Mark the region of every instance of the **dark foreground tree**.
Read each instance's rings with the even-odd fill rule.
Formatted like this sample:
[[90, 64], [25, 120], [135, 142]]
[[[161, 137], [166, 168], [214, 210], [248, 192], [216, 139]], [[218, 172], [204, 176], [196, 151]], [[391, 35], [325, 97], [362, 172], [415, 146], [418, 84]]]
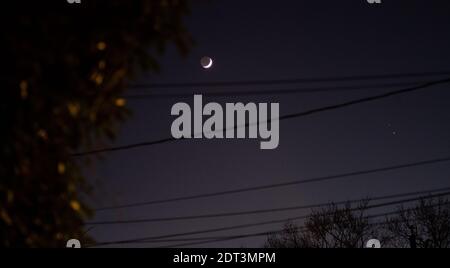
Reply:
[[192, 43], [182, 23], [182, 19], [188, 12], [186, 0], [133, 0], [83, 1], [79, 4], [72, 4], [62, 1], [10, 1], [2, 7], [0, 51], [1, 55], [0, 76], [2, 95], [0, 102], [0, 119], [1, 125], [0, 148], [0, 246], [13, 247], [62, 247], [67, 239], [81, 237], [83, 222], [91, 212], [78, 196], [89, 189], [80, 171], [80, 165], [85, 159], [77, 159], [70, 155], [76, 151], [92, 149], [108, 138], [113, 138], [119, 123], [128, 115], [125, 100], [121, 97], [129, 80], [140, 70], [157, 70], [158, 66], [153, 54], [162, 52], [167, 43], [174, 43], [184, 55]]

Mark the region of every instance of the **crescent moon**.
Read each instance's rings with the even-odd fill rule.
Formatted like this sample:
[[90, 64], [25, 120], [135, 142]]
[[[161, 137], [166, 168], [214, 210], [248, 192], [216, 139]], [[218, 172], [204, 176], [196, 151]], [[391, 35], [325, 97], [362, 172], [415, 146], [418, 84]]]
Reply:
[[209, 60], [209, 63], [208, 64], [203, 67], [206, 68], [206, 69], [211, 67], [213, 63], [212, 59], [211, 58], [207, 59]]

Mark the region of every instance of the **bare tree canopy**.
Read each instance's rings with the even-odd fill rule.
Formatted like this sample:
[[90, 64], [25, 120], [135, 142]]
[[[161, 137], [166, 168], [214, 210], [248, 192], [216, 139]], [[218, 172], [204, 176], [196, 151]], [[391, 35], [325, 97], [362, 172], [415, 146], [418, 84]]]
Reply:
[[423, 199], [415, 205], [407, 208], [403, 207], [398, 208], [394, 216], [387, 217], [384, 221], [370, 221], [367, 208], [369, 202], [364, 202], [353, 208], [348, 204], [343, 207], [332, 205], [318, 212], [312, 212], [304, 224], [300, 226], [290, 222], [286, 223], [283, 232], [270, 235], [267, 239], [265, 247], [274, 248], [364, 248], [368, 240], [374, 238], [379, 239], [383, 247], [439, 248], [448, 248], [450, 244], [450, 207], [448, 200], [440, 198], [432, 198], [430, 199]]

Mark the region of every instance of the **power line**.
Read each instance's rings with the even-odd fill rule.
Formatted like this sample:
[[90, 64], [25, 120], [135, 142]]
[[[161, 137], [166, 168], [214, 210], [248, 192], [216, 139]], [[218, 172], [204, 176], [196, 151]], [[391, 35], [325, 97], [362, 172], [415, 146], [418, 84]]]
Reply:
[[[127, 243], [123, 243], [126, 244], [138, 244], [136, 243], [143, 244], [171, 242], [176, 242], [191, 241], [208, 240], [212, 239], [217, 240], [227, 239], [231, 237], [242, 236], [248, 237], [254, 235], [242, 234], [244, 235], [224, 236], [219, 236], [199, 237], [185, 238], [165, 239], [152, 240], [144, 241], [138, 241]], [[87, 247], [91, 247], [102, 246], [100, 245], [94, 244], [96, 245], [91, 245]]]
[[[142, 244], [151, 243], [174, 242], [197, 241], [201, 240], [205, 242], [208, 240], [214, 240], [214, 242], [221, 241], [228, 239], [242, 238], [258, 236], [270, 234], [282, 233], [285, 230], [278, 230], [274, 231], [270, 231], [246, 234], [235, 235], [231, 236], [217, 236], [197, 237], [193, 237], [173, 239], [163, 239], [143, 241], [137, 241], [132, 243], [138, 243]], [[379, 217], [383, 217], [398, 214], [398, 211], [393, 211], [385, 213], [372, 215], [363, 218], [370, 219]], [[381, 222], [371, 223], [370, 226], [384, 225], [390, 223], [387, 221], [383, 221]], [[306, 228], [303, 226], [299, 226], [297, 228], [300, 232]]]
[[[188, 232], [171, 234], [165, 235], [145, 237], [141, 238], [125, 240], [102, 242], [97, 243], [90, 246], [101, 246], [119, 244], [126, 244], [146, 241], [147, 240], [155, 240], [183, 236], [198, 234], [210, 233], [237, 229], [260, 226], [278, 223], [284, 223], [290, 221], [306, 219], [312, 215], [302, 215], [299, 216], [281, 219], [245, 224], [224, 227]], [[386, 202], [367, 206], [363, 207], [358, 207], [350, 209], [350, 211], [368, 210], [371, 209], [401, 204], [408, 203], [421, 200], [447, 196], [450, 195], [450, 192], [412, 198], [399, 200]], [[387, 215], [386, 213], [377, 215]], [[174, 245], [169, 247], [175, 247]]]
[[[167, 248], [174, 248], [184, 246], [189, 246], [209, 243], [225, 241], [246, 238], [250, 237], [263, 236], [285, 232], [282, 228], [281, 230], [270, 231], [240, 235], [231, 236], [227, 237], [191, 243], [180, 244], [164, 246], [162, 247]], [[385, 217], [399, 213], [396, 211], [392, 211], [390, 212], [384, 213], [366, 216], [364, 219], [371, 219], [381, 217]], [[361, 208], [354, 208], [349, 211], [367, 210], [373, 208], [381, 207], [386, 206], [387, 203], [383, 204], [378, 204], [373, 206], [369, 206]], [[400, 202], [400, 204], [403, 203], [415, 201], [432, 198], [445, 196], [450, 194], [450, 192], [444, 194], [431, 197], [423, 197], [417, 200], [405, 200], [404, 202]], [[143, 241], [137, 243], [146, 243], [144, 241]], [[300, 229], [304, 229], [304, 227], [300, 227]], [[385, 225], [388, 222], [384, 222]], [[380, 224], [379, 222], [375, 224]]]
[[[202, 240], [198, 242], [194, 242], [179, 244], [170, 245], [161, 247], [162, 248], [173, 248], [203, 244], [218, 242], [233, 240], [251, 237], [264, 236], [274, 234], [284, 233], [284, 229], [279, 230], [245, 234], [237, 235], [233, 236], [213, 237], [194, 238], [188, 239], [190, 238], [179, 239], [178, 238], [178, 242], [187, 241], [195, 241]], [[384, 213], [366, 216], [365, 219], [370, 219], [382, 217], [386, 217], [392, 215], [399, 214], [399, 211], [393, 211]], [[133, 243], [154, 243], [169, 242], [171, 241], [157, 240], [153, 240], [149, 241], [137, 241]], [[389, 224], [389, 221], [382, 221], [380, 222], [373, 223], [369, 226], [376, 226]], [[300, 232], [305, 229], [304, 225], [297, 228]], [[438, 206], [439, 204], [430, 206], [433, 207]], [[404, 211], [410, 211], [413, 209], [407, 209]], [[449, 204], [447, 201], [443, 204]], [[177, 239], [173, 239], [175, 243]]]
[[[280, 229], [278, 230], [277, 230], [261, 232], [246, 234], [236, 235], [232, 236], [228, 236], [220, 238], [220, 237], [207, 239], [203, 239], [207, 241], [192, 242], [179, 244], [177, 244], [159, 247], [160, 248], [174, 248], [186, 246], [191, 246], [195, 245], [211, 243], [216, 242], [220, 242], [239, 239], [246, 238], [254, 237], [265, 236], [282, 233], [285, 230]], [[142, 242], [137, 242], [140, 243], [153, 243], [153, 241], [140, 241]], [[198, 240], [202, 240], [200, 239], [195, 239]]]
[[450, 72], [446, 71], [442, 72], [432, 72], [410, 73], [375, 75], [346, 76], [340, 77], [309, 78], [278, 79], [268, 80], [257, 80], [235, 81], [198, 82], [182, 83], [145, 83], [135, 84], [130, 86], [131, 89], [165, 88], [173, 88], [196, 87], [211, 87], [234, 86], [245, 86], [268, 85], [291, 84], [306, 83], [329, 82], [363, 81], [365, 80], [394, 79], [415, 77], [438, 76], [450, 75]]
[[370, 89], [381, 89], [404, 86], [409, 86], [427, 83], [429, 81], [419, 81], [415, 82], [387, 83], [382, 84], [366, 85], [339, 86], [326, 87], [304, 88], [282, 89], [258, 90], [233, 90], [209, 92], [191, 92], [187, 93], [181, 92], [166, 92], [162, 93], [156, 92], [141, 94], [127, 94], [122, 96], [130, 100], [148, 100], [166, 98], [184, 98], [191, 97], [195, 93], [205, 96], [228, 97], [258, 95], [278, 95], [293, 94], [320, 93], [322, 92], [329, 93], [345, 91], [356, 91]]
[[393, 91], [378, 95], [366, 97], [359, 99], [325, 107], [313, 109], [308, 111], [291, 114], [279, 117], [280, 122], [282, 120], [300, 117], [309, 115], [330, 110], [333, 110], [355, 105], [356, 104], [366, 103], [369, 102], [394, 96], [410, 93], [416, 91], [430, 87], [441, 84], [450, 83], [450, 78], [447, 79], [431, 82], [409, 88], [402, 89]]
[[433, 193], [445, 191], [450, 190], [450, 187], [443, 188], [411, 192], [389, 195], [379, 196], [370, 198], [351, 200], [315, 204], [299, 206], [293, 206], [277, 208], [243, 211], [223, 213], [184, 216], [174, 217], [152, 218], [143, 219], [127, 220], [101, 221], [87, 222], [86, 225], [101, 225], [124, 224], [144, 223], [155, 222], [177, 221], [181, 220], [200, 219], [209, 218], [226, 217], [233, 216], [250, 215], [286, 211], [306, 209], [322, 207], [328, 206], [332, 204], [338, 205], [350, 203], [355, 203], [362, 202], [366, 200], [374, 201], [397, 198], [411, 196], [419, 195], [429, 193]]
[[[283, 232], [285, 230], [277, 230], [275, 231], [259, 232], [255, 234], [244, 234], [231, 236], [199, 237], [193, 237], [173, 239], [162, 239], [142, 240], [125, 242], [121, 244], [133, 244], [138, 243], [142, 244], [151, 243], [176, 242], [195, 241], [201, 240], [201, 245], [205, 242], [209, 243], [212, 242], [216, 242], [220, 241], [236, 239], [249, 237], [260, 236], [259, 234], [264, 235], [279, 233]], [[393, 211], [385, 213], [370, 215], [363, 218], [370, 219], [398, 214], [398, 211]], [[302, 231], [305, 227], [301, 226], [297, 228]], [[190, 243], [188, 244], [182, 246], [198, 244], [196, 243]], [[101, 246], [101, 244], [95, 244], [97, 245], [92, 245], [93, 247], [97, 246]], [[370, 224], [373, 225], [381, 224], [380, 223]], [[168, 247], [177, 247], [173, 245]], [[111, 243], [107, 245], [112, 245]], [[387, 222], [381, 223], [384, 224]], [[411, 209], [406, 209], [409, 210]]]
[[174, 202], [197, 199], [203, 198], [220, 196], [239, 193], [263, 190], [295, 185], [310, 183], [320, 182], [339, 179], [382, 172], [395, 170], [414, 167], [428, 165], [450, 161], [450, 156], [446, 157], [438, 158], [428, 160], [408, 163], [372, 169], [358, 171], [313, 178], [300, 180], [296, 180], [279, 183], [262, 185], [258, 186], [242, 188], [231, 190], [214, 192], [202, 194], [192, 195], [163, 199], [141, 202], [132, 203], [121, 205], [98, 208], [95, 211], [100, 211], [125, 208], [136, 207], [158, 204]]
[[[433, 86], [450, 82], [450, 78], [447, 79], [430, 82], [420, 85], [408, 88], [392, 91], [385, 93], [377, 95], [362, 98], [333, 105], [317, 108], [310, 110], [302, 112], [285, 115], [278, 118], [279, 121], [289, 119], [307, 116], [327, 111], [334, 110], [355, 105], [357, 104], [369, 102], [394, 96], [409, 93], [423, 89]], [[170, 142], [176, 141], [185, 140], [185, 138], [176, 139], [172, 137], [147, 142], [143, 142], [120, 146], [105, 148], [71, 154], [76, 157], [97, 154], [107, 152], [126, 150], [139, 147], [148, 146]], [[238, 129], [239, 128], [246, 127], [257, 124], [258, 122], [248, 123], [247, 124], [227, 129], [221, 129], [224, 130]], [[268, 121], [261, 121], [258, 123], [267, 123], [271, 120]], [[278, 119], [271, 119], [276, 120]]]
[[[136, 239], [109, 242], [98, 243], [95, 245], [121, 244], [124, 243], [130, 243], [136, 241], [140, 241], [158, 239], [190, 235], [223, 231], [244, 228], [266, 225], [270, 224], [287, 222], [288, 221], [304, 219], [308, 218], [311, 215], [302, 215], [300, 216], [287, 218], [276, 220], [265, 221], [261, 222], [246, 224], [210, 229], [203, 230], [199, 231], [188, 232], [157, 236], [140, 238]], [[365, 208], [354, 208], [350, 211], [355, 211], [365, 209], [365, 210], [406, 203], [420, 200], [433, 198], [446, 196], [450, 195], [450, 192], [443, 193], [406, 199], [387, 202], [377, 204], [364, 207]]]
[[132, 243], [138, 241], [150, 240], [157, 239], [162, 239], [174, 237], [192, 235], [197, 234], [201, 234], [218, 232], [231, 230], [238, 229], [253, 227], [278, 223], [283, 223], [287, 221], [292, 220], [302, 219], [306, 216], [301, 216], [297, 217], [293, 217], [277, 220], [272, 220], [268, 221], [245, 224], [236, 225], [223, 227], [208, 229], [197, 231], [178, 233], [157, 236], [153, 236], [141, 238], [126, 240], [113, 241], [103, 242], [96, 243], [95, 246], [99, 246], [115, 244], [123, 244]]

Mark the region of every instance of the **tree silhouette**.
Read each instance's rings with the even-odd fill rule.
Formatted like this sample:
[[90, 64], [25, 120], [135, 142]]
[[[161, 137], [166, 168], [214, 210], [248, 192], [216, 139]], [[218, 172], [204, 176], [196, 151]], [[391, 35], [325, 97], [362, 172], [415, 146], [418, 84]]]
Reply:
[[399, 208], [397, 216], [388, 219], [387, 232], [390, 238], [390, 246], [395, 247], [426, 248], [448, 248], [450, 245], [450, 206], [447, 199], [438, 198], [440, 199], [433, 199], [421, 200], [418, 205], [411, 208]]
[[129, 114], [125, 100], [121, 97], [129, 81], [141, 70], [158, 71], [155, 54], [162, 53], [168, 43], [174, 43], [183, 55], [187, 53], [192, 41], [182, 22], [182, 18], [189, 13], [185, 0], [142, 0], [128, 1], [110, 0], [106, 1], [83, 1], [79, 4], [69, 4], [65, 1], [13, 1], [2, 7], [1, 26], [1, 60], [0, 78], [2, 90], [0, 121], [2, 125], [0, 160], [0, 246], [13, 247], [62, 247], [68, 238], [79, 238], [83, 233], [83, 221], [92, 214], [79, 195], [90, 190], [80, 170], [80, 166], [88, 162], [84, 159], [77, 159], [71, 156], [74, 151], [92, 149], [114, 137], [118, 126]]
[[353, 208], [348, 204], [343, 207], [332, 205], [318, 212], [312, 212], [302, 227], [288, 222], [281, 233], [270, 235], [265, 243], [265, 247], [274, 248], [364, 248], [368, 240], [374, 238], [380, 240], [382, 247], [425, 248], [450, 248], [450, 205], [447, 199], [437, 198], [424, 198], [414, 205], [407, 208], [399, 207], [392, 217], [387, 217], [385, 221], [369, 222], [370, 217], [366, 214], [368, 202], [364, 202]]
[[349, 202], [343, 208], [336, 205], [332, 205], [317, 212], [312, 212], [302, 228], [291, 223], [287, 223], [282, 233], [269, 236], [265, 246], [271, 248], [356, 248], [363, 247], [366, 241], [372, 236], [374, 231], [373, 226], [369, 224], [368, 218], [365, 215], [367, 204], [369, 202], [363, 202], [352, 208]]

